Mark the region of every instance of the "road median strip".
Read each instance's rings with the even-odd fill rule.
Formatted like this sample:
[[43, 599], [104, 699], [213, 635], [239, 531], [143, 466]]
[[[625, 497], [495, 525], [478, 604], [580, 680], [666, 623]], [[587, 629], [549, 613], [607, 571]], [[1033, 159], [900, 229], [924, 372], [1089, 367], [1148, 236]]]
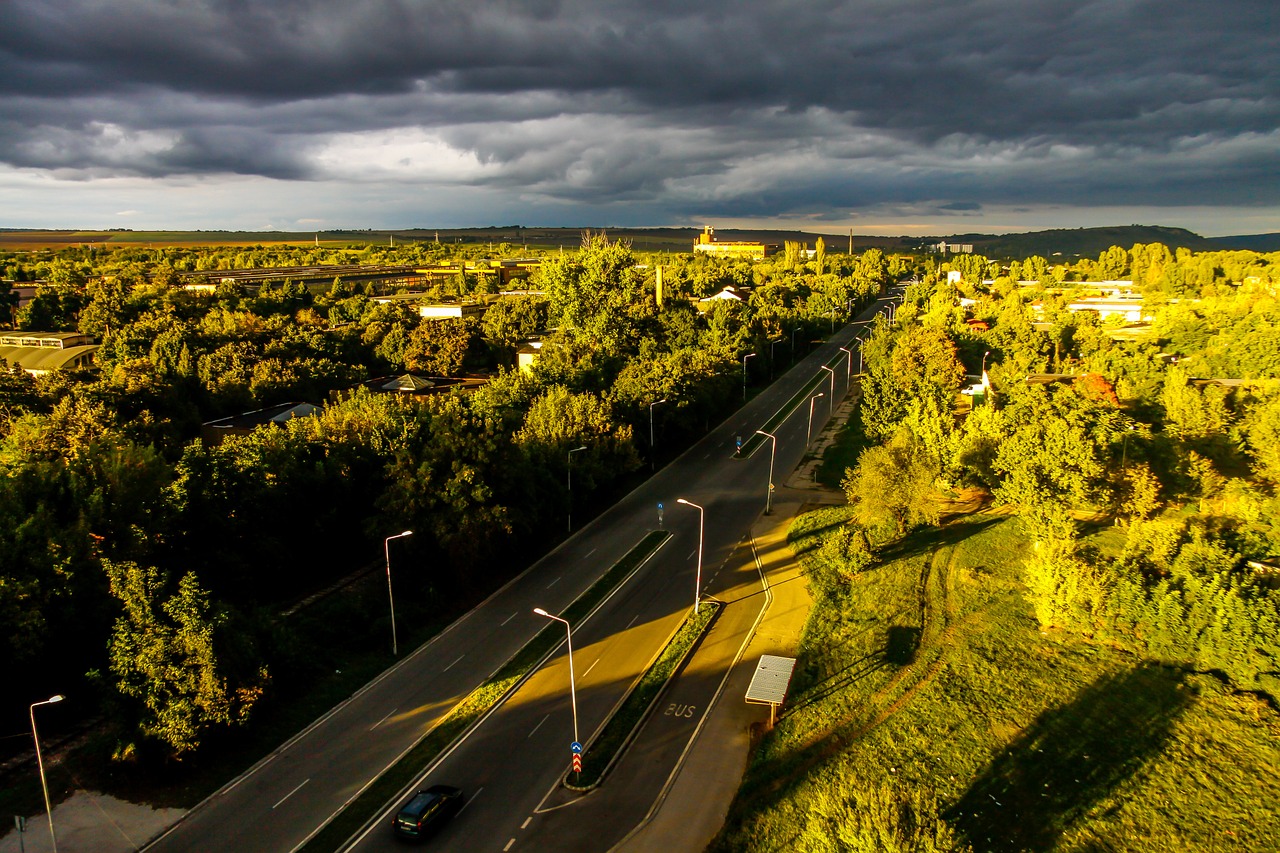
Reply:
[[697, 613], [690, 611], [684, 621], [603, 726], [598, 736], [588, 745], [583, 757], [583, 772], [579, 774], [569, 770], [564, 781], [565, 787], [577, 791], [590, 791], [597, 787], [623, 753], [660, 699], [669, 683], [709, 628], [720, 608], [719, 602], [708, 600], [702, 602]]
[[[456, 742], [505, 701], [564, 641], [564, 632], [557, 626], [547, 626], [530, 640], [499, 669], [457, 705], [398, 760], [383, 771], [300, 848], [305, 853], [317, 853], [345, 849], [356, 834], [368, 827], [385, 805], [395, 799]], [[668, 531], [652, 531], [562, 612], [563, 617], [576, 627], [582, 623], [672, 536]]]
[[[759, 429], [764, 432], [771, 433], [788, 418], [799, 406], [803, 404], [819, 385], [828, 380], [819, 372], [795, 394]], [[757, 432], [751, 435], [743, 444], [738, 455], [743, 458], [748, 458], [765, 439]], [[829, 368], [834, 368], [838, 362], [844, 361], [846, 355], [842, 354], [829, 359], [825, 366]]]

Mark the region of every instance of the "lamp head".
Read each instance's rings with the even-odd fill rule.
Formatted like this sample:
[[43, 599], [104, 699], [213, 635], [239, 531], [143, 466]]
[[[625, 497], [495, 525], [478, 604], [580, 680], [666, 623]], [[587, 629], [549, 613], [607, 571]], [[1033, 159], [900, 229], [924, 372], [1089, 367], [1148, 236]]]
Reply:
[[689, 503], [686, 499], [682, 498], [678, 498], [677, 503], [688, 505]]
[[51, 697], [48, 701], [50, 703], [55, 703], [63, 701], [65, 697], [60, 694]]
[[551, 615], [542, 608], [538, 607], [539, 608], [534, 608], [534, 613], [542, 616], [547, 617]]
[[405, 537], [413, 535], [413, 531], [409, 530], [406, 530], [400, 534], [400, 536]]

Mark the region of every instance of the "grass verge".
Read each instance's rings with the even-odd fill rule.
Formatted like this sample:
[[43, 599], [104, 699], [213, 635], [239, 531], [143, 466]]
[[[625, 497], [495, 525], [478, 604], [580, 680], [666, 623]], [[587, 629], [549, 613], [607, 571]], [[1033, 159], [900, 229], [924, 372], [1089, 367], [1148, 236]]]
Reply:
[[816, 480], [823, 485], [835, 489], [841, 489], [843, 480], [848, 469], [856, 466], [860, 455], [870, 444], [862, 430], [861, 419], [856, 410], [839, 429], [835, 440], [823, 453], [822, 461], [816, 472]]
[[[564, 634], [559, 625], [553, 623], [541, 631], [496, 672], [470, 694], [398, 761], [388, 768], [301, 848], [307, 853], [336, 850], [377, 815], [384, 805], [396, 797], [452, 743], [513, 691], [562, 641]], [[652, 531], [568, 607], [561, 615], [575, 627], [625, 579], [660, 547], [671, 534], [665, 531]]]
[[[1030, 546], [1016, 520], [977, 513], [941, 528], [919, 531], [886, 550], [886, 559], [815, 603], [802, 643], [789, 705], [778, 725], [759, 745], [714, 851], [872, 849], [876, 839], [894, 838], [898, 849], [1001, 851], [1034, 850], [1280, 850], [1280, 713], [1257, 696], [1233, 691], [1215, 677], [1141, 659], [1075, 634], [1041, 629], [1023, 593], [1021, 560]], [[804, 547], [836, 518], [807, 522], [794, 539]]]
[[710, 625], [720, 606], [718, 602], [704, 601], [696, 614], [691, 611], [663, 650], [640, 678], [634, 688], [606, 723], [599, 737], [590, 744], [583, 757], [583, 772], [577, 775], [570, 770], [565, 779], [566, 786], [575, 790], [589, 790], [597, 786], [643, 722], [673, 675]]

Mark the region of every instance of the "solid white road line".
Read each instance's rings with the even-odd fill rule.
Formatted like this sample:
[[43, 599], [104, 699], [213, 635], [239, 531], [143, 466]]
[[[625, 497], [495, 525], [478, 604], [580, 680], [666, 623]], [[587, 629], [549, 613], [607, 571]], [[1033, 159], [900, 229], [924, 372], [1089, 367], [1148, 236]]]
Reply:
[[372, 731], [378, 727], [384, 722], [393, 714], [395, 713], [396, 709], [393, 709], [389, 712], [369, 729], [369, 731]]
[[484, 789], [481, 785], [466, 801], [462, 807], [458, 812], [460, 816], [466, 809], [480, 794]]
[[592, 663], [590, 667], [583, 673], [581, 677], [585, 679], [590, 672], [600, 661], [600, 659], [598, 659]]
[[454, 661], [446, 667], [445, 667], [443, 671], [446, 672], [458, 663], [465, 657], [465, 653], [460, 656]]
[[557, 577], [557, 578], [547, 585], [546, 589], [549, 589], [553, 587], [561, 578], [562, 577]]
[[274, 805], [272, 807], [273, 810], [290, 798], [294, 794], [307, 784], [309, 781], [309, 777], [287, 794]]
[[504, 626], [514, 619], [518, 614], [517, 612], [508, 617], [505, 621], [502, 622], [500, 626]]
[[527, 739], [531, 738], [536, 732], [549, 718], [550, 714], [548, 714], [537, 724], [527, 737]]

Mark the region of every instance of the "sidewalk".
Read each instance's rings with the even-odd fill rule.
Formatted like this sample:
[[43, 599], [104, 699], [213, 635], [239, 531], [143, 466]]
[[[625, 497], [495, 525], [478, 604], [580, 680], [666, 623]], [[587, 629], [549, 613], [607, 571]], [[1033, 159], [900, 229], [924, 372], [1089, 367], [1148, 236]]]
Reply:
[[744, 773], [749, 752], [752, 726], [767, 725], [769, 713], [765, 706], [745, 704], [744, 697], [759, 657], [764, 654], [794, 656], [813, 600], [786, 543], [786, 531], [793, 517], [804, 507], [798, 500], [775, 503], [773, 515], [760, 517], [752, 529], [759, 564], [767, 579], [772, 599], [739, 661], [733, 666], [723, 690], [694, 741], [648, 818], [613, 850], [627, 853], [660, 850], [670, 853], [703, 851], [721, 827]]
[[731, 670], [723, 690], [687, 752], [645, 820], [612, 850], [618, 853], [645, 853], [656, 849], [669, 853], [701, 853], [720, 830], [742, 779], [750, 751], [752, 729], [767, 727], [769, 714], [766, 706], [746, 704], [744, 697], [758, 661], [765, 654], [794, 657], [813, 601], [785, 537], [794, 517], [814, 506], [844, 504], [844, 495], [816, 484], [815, 475], [825, 449], [834, 441], [837, 426], [846, 422], [856, 402], [851, 398], [843, 402], [826, 429], [813, 442], [810, 452], [775, 493], [773, 515], [759, 517], [751, 530], [760, 570], [766, 577], [771, 599], [743, 654]]

